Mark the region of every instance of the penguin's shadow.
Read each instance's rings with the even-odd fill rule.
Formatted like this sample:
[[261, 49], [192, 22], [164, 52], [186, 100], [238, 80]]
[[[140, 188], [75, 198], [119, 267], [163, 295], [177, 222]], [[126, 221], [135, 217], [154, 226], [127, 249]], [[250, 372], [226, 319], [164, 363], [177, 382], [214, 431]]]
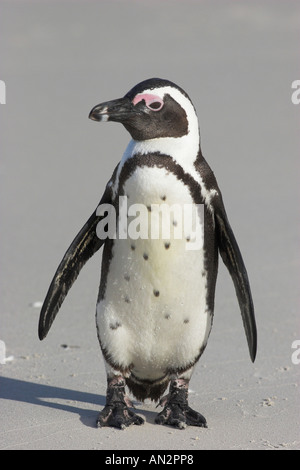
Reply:
[[[96, 420], [99, 412], [105, 404], [106, 399], [105, 396], [86, 392], [82, 392], [70, 389], [62, 388], [10, 378], [2, 377], [0, 380], [0, 398], [20, 402], [57, 409], [79, 414], [81, 422], [87, 426], [92, 427], [96, 427]], [[78, 406], [78, 402], [89, 403], [96, 406], [94, 410], [85, 409]]]
[[[87, 426], [95, 428], [98, 415], [101, 410], [105, 405], [106, 401], [106, 396], [64, 388], [61, 388], [12, 378], [0, 377], [0, 399], [16, 401], [70, 412], [78, 414], [82, 423]], [[149, 410], [140, 409], [140, 403], [135, 403], [136, 413], [144, 415], [148, 423], [154, 424], [156, 413]], [[95, 405], [95, 409], [91, 410], [78, 406], [78, 402]], [[72, 404], [73, 401], [77, 404]]]

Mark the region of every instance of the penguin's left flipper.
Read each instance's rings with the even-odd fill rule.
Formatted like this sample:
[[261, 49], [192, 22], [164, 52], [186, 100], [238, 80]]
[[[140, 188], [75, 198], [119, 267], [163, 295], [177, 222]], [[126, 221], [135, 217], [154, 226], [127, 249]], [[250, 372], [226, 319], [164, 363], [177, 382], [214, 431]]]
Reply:
[[251, 291], [247, 273], [241, 253], [233, 232], [228, 220], [225, 209], [221, 199], [214, 206], [215, 231], [216, 229], [219, 250], [221, 257], [231, 276], [234, 284], [240, 308], [248, 344], [249, 351], [252, 362], [254, 362], [257, 348], [257, 332]]
[[[61, 262], [58, 267], [51, 283], [42, 307], [39, 320], [38, 333], [41, 340], [45, 338], [48, 333], [53, 322], [69, 290], [78, 276], [80, 271], [90, 257], [94, 255], [101, 247], [105, 240], [98, 238], [96, 231], [97, 225], [101, 219], [97, 214], [97, 208], [77, 235], [66, 252]], [[106, 203], [110, 203], [111, 199], [111, 192], [108, 184], [99, 204]]]

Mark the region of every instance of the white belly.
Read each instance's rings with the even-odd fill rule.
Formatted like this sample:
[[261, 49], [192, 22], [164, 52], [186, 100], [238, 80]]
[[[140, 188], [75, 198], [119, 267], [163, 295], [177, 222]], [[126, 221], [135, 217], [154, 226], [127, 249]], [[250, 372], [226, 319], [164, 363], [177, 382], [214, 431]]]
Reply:
[[[193, 225], [185, 223], [182, 216], [182, 231], [180, 231], [179, 211], [170, 217], [170, 233], [162, 233], [164, 215], [153, 215], [161, 204], [193, 204], [188, 187], [178, 180], [175, 175], [160, 168], [138, 167], [126, 183], [123, 191], [128, 198], [128, 207], [135, 203], [150, 207], [153, 203], [152, 210], [140, 212], [138, 220], [142, 224], [147, 224], [149, 238], [115, 239], [107, 279], [105, 296], [97, 305], [97, 324], [101, 343], [114, 363], [124, 367], [132, 366], [135, 376], [147, 379], [155, 379], [161, 377], [168, 369], [183, 368], [192, 362], [199, 354], [200, 348], [205, 345], [211, 326], [211, 316], [206, 304], [206, 289], [207, 279], [204, 268], [203, 245], [194, 239], [203, 225], [201, 212], [195, 214]], [[128, 231], [136, 237], [137, 217], [128, 224]], [[151, 239], [151, 234], [161, 234], [159, 239]], [[199, 249], [190, 249], [193, 243]], [[163, 240], [162, 236], [169, 236]]]

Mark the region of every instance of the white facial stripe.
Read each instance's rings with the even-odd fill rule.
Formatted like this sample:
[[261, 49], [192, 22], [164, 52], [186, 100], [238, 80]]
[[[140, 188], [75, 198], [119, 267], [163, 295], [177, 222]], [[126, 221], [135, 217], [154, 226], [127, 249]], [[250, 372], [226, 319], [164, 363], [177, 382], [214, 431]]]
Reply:
[[153, 90], [149, 89], [143, 91], [143, 95], [149, 94], [151, 95], [155, 95], [163, 100], [165, 95], [168, 94], [184, 109], [187, 115], [188, 123], [188, 132], [194, 132], [199, 135], [198, 120], [194, 107], [189, 99], [185, 96], [177, 89], [170, 86], [165, 87], [157, 88]]
[[197, 173], [194, 167], [194, 163], [198, 155], [200, 139], [199, 132], [198, 119], [194, 107], [189, 99], [185, 96], [177, 89], [170, 86], [153, 89], [144, 90], [143, 94], [154, 94], [163, 100], [166, 94], [170, 95], [185, 111], [187, 115], [188, 125], [188, 133], [181, 137], [171, 137], [151, 139], [143, 141], [139, 141], [135, 142], [134, 149], [130, 148], [132, 156], [138, 153], [142, 154], [159, 152], [163, 154], [170, 155], [176, 162], [180, 164], [185, 171], [193, 175], [196, 180]]

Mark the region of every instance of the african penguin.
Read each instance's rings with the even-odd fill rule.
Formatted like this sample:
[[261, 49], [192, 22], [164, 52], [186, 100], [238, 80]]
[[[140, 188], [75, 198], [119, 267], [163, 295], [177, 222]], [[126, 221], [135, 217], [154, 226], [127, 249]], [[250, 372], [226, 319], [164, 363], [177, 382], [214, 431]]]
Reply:
[[[50, 286], [41, 311], [39, 325], [39, 338], [44, 339], [64, 299], [84, 264], [103, 245], [101, 279], [96, 310], [97, 333], [107, 372], [107, 388], [106, 405], [99, 415], [96, 425], [124, 428], [132, 424], [141, 424], [145, 421], [131, 410], [132, 405], [125, 392], [125, 385], [138, 400], [152, 399], [164, 408], [156, 417], [156, 423], [175, 426], [182, 429], [189, 425], [206, 427], [206, 419], [188, 406], [188, 386], [194, 367], [205, 349], [212, 324], [219, 252], [232, 278], [238, 299], [252, 361], [256, 354], [256, 328], [252, 298], [247, 274], [241, 254], [227, 217], [217, 182], [201, 151], [198, 120], [193, 104], [184, 90], [166, 79], [152, 78], [139, 83], [122, 98], [100, 104], [93, 108], [89, 116], [93, 121], [115, 121], [123, 124], [132, 137], [104, 192], [99, 205], [71, 244], [60, 264]], [[169, 384], [169, 393], [162, 397]], [[116, 223], [116, 230], [110, 229]]]

